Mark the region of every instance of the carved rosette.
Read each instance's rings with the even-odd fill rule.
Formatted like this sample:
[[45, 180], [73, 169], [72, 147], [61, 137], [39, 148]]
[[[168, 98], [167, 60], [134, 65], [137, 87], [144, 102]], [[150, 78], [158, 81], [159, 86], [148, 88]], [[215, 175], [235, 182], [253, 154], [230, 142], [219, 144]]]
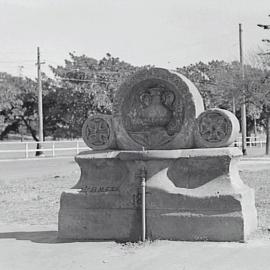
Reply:
[[95, 115], [90, 117], [84, 122], [84, 124], [82, 130], [82, 135], [83, 139], [87, 146], [93, 149], [94, 150], [99, 150], [110, 149], [114, 148], [115, 144], [114, 134], [112, 126], [112, 117], [107, 115]]
[[203, 103], [198, 91], [194, 85], [183, 76], [167, 70], [159, 68], [143, 69], [136, 73], [122, 84], [118, 90], [114, 99], [113, 112], [113, 122], [115, 130], [117, 145], [120, 149], [141, 150], [142, 148], [149, 149], [168, 149], [191, 148], [193, 143], [193, 131], [196, 117], [203, 111]]
[[207, 148], [212, 147], [225, 147], [230, 145], [234, 142], [237, 137], [239, 133], [239, 123], [235, 115], [230, 112], [226, 110], [218, 109], [211, 109], [204, 112], [197, 118], [195, 131], [194, 134], [195, 143], [197, 147], [203, 147]]

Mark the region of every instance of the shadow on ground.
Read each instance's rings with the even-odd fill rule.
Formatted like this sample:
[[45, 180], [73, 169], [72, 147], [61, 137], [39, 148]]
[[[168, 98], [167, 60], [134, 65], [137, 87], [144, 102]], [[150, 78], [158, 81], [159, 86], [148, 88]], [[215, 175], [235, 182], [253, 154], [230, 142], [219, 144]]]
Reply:
[[31, 241], [35, 243], [40, 243], [55, 244], [64, 243], [85, 242], [106, 242], [106, 239], [105, 241], [93, 240], [84, 240], [62, 239], [58, 238], [58, 232], [56, 231], [33, 231], [25, 232], [19, 231], [21, 232], [5, 232], [0, 233], [0, 242], [2, 238], [3, 239], [7, 239], [26, 240]]

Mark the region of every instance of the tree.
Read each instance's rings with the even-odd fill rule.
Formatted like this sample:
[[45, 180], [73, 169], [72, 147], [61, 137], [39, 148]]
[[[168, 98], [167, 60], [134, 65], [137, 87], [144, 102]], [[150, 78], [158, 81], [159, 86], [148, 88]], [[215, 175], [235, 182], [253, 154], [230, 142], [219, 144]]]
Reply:
[[123, 81], [130, 75], [137, 71], [139, 68], [131, 65], [117, 58], [113, 57], [108, 53], [100, 61], [86, 56], [85, 55], [79, 56], [70, 53], [71, 60], [65, 60], [65, 66], [51, 67], [54, 74], [59, 83], [62, 88], [72, 88], [76, 91], [86, 92], [92, 96], [94, 105], [96, 109], [106, 114], [110, 114], [112, 109], [112, 102], [115, 91]]
[[[88, 116], [98, 113], [111, 114], [112, 110], [112, 103], [115, 91], [123, 81], [130, 75], [139, 69], [139, 67], [135, 67], [108, 54], [100, 60], [88, 57], [84, 55], [79, 56], [70, 53], [70, 60], [65, 60], [65, 66], [51, 67], [55, 77], [53, 80], [42, 73], [43, 98], [44, 138], [47, 136], [75, 138], [80, 136], [82, 124]], [[2, 139], [11, 131], [17, 132], [25, 127], [32, 136], [34, 140], [38, 141], [37, 132], [38, 111], [36, 90], [37, 86], [37, 82], [26, 78], [20, 78], [4, 73], [0, 73], [0, 139]]]
[[36, 121], [36, 112], [34, 104], [36, 84], [35, 82], [28, 78], [22, 78], [13, 76], [6, 73], [1, 73], [0, 92], [0, 111], [1, 121], [0, 140], [3, 140], [11, 131], [18, 132], [18, 129], [24, 125], [29, 131], [35, 140], [34, 124]]
[[65, 66], [51, 67], [56, 79], [52, 88], [50, 82], [46, 87], [54, 90], [48, 90], [48, 94], [44, 98], [45, 115], [44, 122], [44, 126], [47, 126], [47, 130], [48, 134], [53, 134], [57, 137], [67, 136], [71, 138], [80, 136], [83, 123], [88, 116], [98, 113], [111, 114], [112, 110], [112, 104], [115, 92], [124, 80], [139, 69], [139, 67], [135, 67], [108, 54], [100, 60], [88, 57], [84, 55], [78, 57], [70, 52], [70, 60], [65, 60]]
[[[270, 76], [269, 74], [270, 58], [270, 51], [265, 51], [267, 52], [261, 52], [260, 54], [262, 57], [263, 65], [267, 66], [268, 68], [266, 73], [267, 73], [265, 77], [265, 81], [267, 81], [267, 88], [266, 90], [267, 94], [265, 100], [264, 98], [263, 111], [262, 117], [265, 123], [266, 137], [266, 154], [269, 155], [270, 153], [270, 103], [269, 99], [270, 91], [269, 85], [270, 86], [269, 80]], [[270, 29], [270, 25], [262, 24], [257, 24], [257, 26], [261, 27], [265, 30], [269, 30]], [[269, 39], [264, 39], [261, 41], [266, 42], [268, 42], [267, 43], [269, 47]]]
[[209, 65], [202, 62], [197, 63], [189, 65], [189, 66], [180, 67], [176, 69], [177, 71], [178, 72], [184, 75], [188, 78], [196, 85], [199, 90], [199, 91], [202, 96], [204, 103], [205, 107], [208, 108], [211, 106], [211, 102], [212, 96], [211, 86], [214, 82], [214, 78], [211, 76], [210, 67]]
[[65, 88], [57, 87], [54, 91], [50, 92], [45, 96], [43, 100], [44, 108], [44, 130], [46, 136], [51, 136], [55, 138], [75, 138], [81, 136], [81, 128], [85, 119], [88, 117], [89, 111], [89, 107], [92, 107], [93, 99], [84, 91], [73, 91], [73, 88]]
[[240, 115], [240, 107], [243, 101], [243, 97], [245, 96], [245, 101], [247, 105], [247, 129], [249, 136], [254, 128], [254, 120], [260, 118], [266, 99], [265, 100], [266, 89], [265, 70], [247, 65], [244, 66], [245, 76], [243, 81], [241, 75], [240, 63], [236, 61], [229, 63], [222, 61], [212, 61], [206, 64], [201, 62], [196, 64], [181, 68], [177, 70], [182, 73], [192, 80], [198, 88], [204, 100], [205, 108], [214, 107], [218, 107], [233, 111], [233, 107], [232, 100], [235, 99], [236, 108], [236, 114], [239, 119]]

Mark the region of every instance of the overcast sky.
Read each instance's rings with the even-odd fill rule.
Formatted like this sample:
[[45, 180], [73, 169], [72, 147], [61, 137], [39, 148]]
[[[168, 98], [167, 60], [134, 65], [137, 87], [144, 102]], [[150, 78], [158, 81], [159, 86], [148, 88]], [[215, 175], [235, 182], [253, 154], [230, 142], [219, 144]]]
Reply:
[[48, 64], [52, 65], [63, 64], [63, 60], [68, 57], [68, 53], [75, 51], [78, 55], [83, 54], [99, 59], [109, 52], [123, 60], [135, 65], [151, 64], [162, 67], [173, 68], [201, 61], [209, 61], [214, 59], [230, 61], [239, 58], [238, 32], [238, 24], [243, 23], [243, 41], [246, 55], [253, 52], [262, 44], [261, 39], [266, 37], [270, 38], [270, 30], [263, 30], [257, 27], [257, 23], [270, 23], [270, 0], [264, 0], [256, 1], [252, 0], [0, 0], [0, 70], [19, 75], [19, 66], [23, 66], [23, 75], [36, 77], [36, 47], [41, 46], [41, 59], [47, 62], [42, 68], [48, 73]]

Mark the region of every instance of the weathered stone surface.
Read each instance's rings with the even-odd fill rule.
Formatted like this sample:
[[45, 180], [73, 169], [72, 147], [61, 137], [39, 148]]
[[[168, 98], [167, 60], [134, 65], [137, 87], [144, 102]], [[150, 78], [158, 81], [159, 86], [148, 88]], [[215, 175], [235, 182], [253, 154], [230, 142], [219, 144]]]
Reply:
[[102, 115], [98, 114], [100, 115], [95, 115], [90, 117], [85, 121], [83, 126], [82, 129], [82, 135], [83, 139], [87, 146], [95, 150], [112, 149], [116, 148], [115, 147], [115, 137], [114, 132], [112, 126], [112, 117], [108, 115]]
[[213, 147], [225, 147], [231, 145], [236, 139], [239, 133], [240, 128], [238, 120], [234, 114], [226, 110], [215, 108], [216, 109], [211, 109], [201, 113], [197, 119], [196, 124], [195, 133], [194, 131], [195, 145], [198, 147], [204, 148]]
[[[184, 76], [161, 68], [150, 68], [138, 72], [122, 84], [115, 97], [113, 108], [113, 116], [95, 116], [88, 119], [83, 128], [83, 137], [87, 145], [95, 151], [82, 152], [74, 158], [81, 168], [81, 176], [74, 188], [62, 193], [59, 214], [59, 237], [78, 239], [107, 239], [133, 241], [140, 240], [141, 230], [141, 191], [142, 171], [146, 173], [146, 221], [147, 235], [149, 239], [194, 240], [229, 241], [243, 241], [256, 227], [257, 221], [253, 190], [243, 184], [239, 176], [237, 165], [241, 152], [236, 148], [224, 148], [233, 142], [239, 131], [239, 123], [234, 115], [225, 110], [215, 109], [204, 112], [202, 99], [196, 87]], [[106, 149], [122, 149], [116, 151]]]
[[62, 193], [59, 217], [59, 238], [90, 239], [140, 240], [141, 209], [140, 176], [143, 167], [147, 171], [146, 194], [146, 210], [147, 234], [149, 239], [236, 241], [245, 240], [248, 234], [256, 228], [256, 213], [253, 190], [246, 186], [239, 177], [237, 165], [241, 152], [235, 148], [211, 148], [207, 149], [176, 150], [122, 151], [92, 151], [84, 152], [76, 156], [76, 162], [80, 165], [81, 171], [80, 180], [74, 188]]
[[160, 68], [152, 68], [139, 71], [121, 85], [115, 96], [113, 110], [113, 120], [118, 149], [141, 150], [142, 148], [149, 149], [170, 149], [191, 148], [193, 145], [193, 133], [196, 117], [204, 110], [202, 98], [194, 85], [186, 78], [183, 75]]

